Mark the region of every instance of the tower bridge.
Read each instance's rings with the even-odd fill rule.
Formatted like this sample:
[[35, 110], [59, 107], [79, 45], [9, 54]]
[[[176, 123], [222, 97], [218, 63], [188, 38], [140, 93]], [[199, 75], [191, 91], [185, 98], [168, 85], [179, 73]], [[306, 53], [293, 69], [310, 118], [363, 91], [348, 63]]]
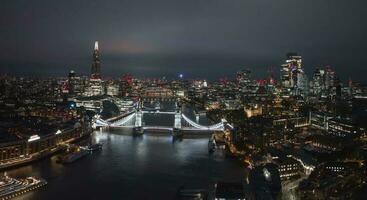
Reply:
[[[232, 126], [224, 119], [219, 123], [207, 126], [206, 125], [202, 125], [192, 120], [183, 113], [182, 114], [181, 108], [176, 108], [176, 111], [145, 110], [143, 108], [139, 103], [136, 108], [131, 112], [126, 114], [121, 117], [116, 117], [112, 119], [104, 120], [97, 115], [94, 117], [93, 124], [94, 128], [102, 127], [121, 128], [130, 128], [134, 129], [134, 133], [141, 134], [146, 130], [170, 131], [175, 135], [179, 135], [186, 131], [193, 131], [197, 132], [206, 131], [224, 131], [225, 128], [232, 128]], [[144, 114], [174, 115], [174, 123], [170, 126], [148, 126], [143, 123]]]

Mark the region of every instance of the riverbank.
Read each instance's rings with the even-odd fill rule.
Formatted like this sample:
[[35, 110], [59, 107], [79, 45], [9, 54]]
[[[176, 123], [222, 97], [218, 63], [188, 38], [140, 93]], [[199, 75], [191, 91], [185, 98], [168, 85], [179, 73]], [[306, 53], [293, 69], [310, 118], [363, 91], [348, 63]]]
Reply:
[[32, 191], [41, 187], [45, 186], [48, 182], [43, 179], [39, 179], [34, 177], [28, 177], [24, 179], [17, 179], [11, 178], [5, 175], [5, 176], [1, 178], [0, 189], [0, 200], [8, 200]]
[[[127, 199], [174, 199], [179, 188], [183, 186], [212, 190], [217, 181], [242, 181], [245, 173], [236, 160], [226, 158], [224, 153], [209, 155], [207, 147], [208, 138], [201, 138], [177, 140], [173, 142], [172, 137], [164, 136], [145, 135], [141, 137], [133, 137], [108, 131], [96, 132], [92, 134], [91, 141], [104, 144], [103, 151], [91, 154], [71, 165], [61, 165], [56, 162], [56, 158], [46, 159], [23, 167], [8, 171], [8, 174], [14, 177], [41, 176], [49, 182], [46, 190], [36, 190], [25, 199], [52, 199], [56, 200], [69, 199], [118, 199], [122, 198]], [[94, 192], [79, 192], [86, 189]]]
[[40, 160], [48, 158], [56, 154], [60, 153], [64, 151], [66, 147], [66, 144], [71, 143], [76, 143], [80, 141], [89, 137], [91, 136], [92, 130], [86, 130], [85, 133], [80, 135], [80, 137], [74, 138], [72, 138], [63, 142], [52, 148], [45, 149], [41, 151], [18, 158], [13, 159], [6, 162], [4, 162], [0, 163], [0, 172], [6, 171], [7, 170], [16, 168], [31, 164], [31, 163], [36, 162]]

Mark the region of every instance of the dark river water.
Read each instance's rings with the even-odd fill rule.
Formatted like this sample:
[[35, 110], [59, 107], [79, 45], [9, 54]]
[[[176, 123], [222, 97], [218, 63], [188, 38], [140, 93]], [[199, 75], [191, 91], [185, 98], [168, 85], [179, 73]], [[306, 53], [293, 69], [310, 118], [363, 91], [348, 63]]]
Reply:
[[[139, 137], [132, 137], [127, 130], [121, 130], [96, 131], [90, 139], [94, 142], [103, 142], [103, 151], [95, 152], [69, 165], [56, 164], [56, 157], [51, 157], [27, 166], [8, 171], [9, 175], [15, 177], [36, 176], [48, 180], [48, 185], [40, 189], [22, 196], [16, 199], [134, 199], [173, 199], [179, 187], [184, 186], [191, 188], [211, 189], [216, 181], [244, 181], [244, 169], [237, 161], [226, 158], [222, 152], [217, 152], [213, 154], [208, 154], [208, 138], [204, 137], [174, 141], [172, 137], [168, 135], [160, 136], [155, 133], [149, 133]], [[146, 120], [151, 123], [155, 121], [158, 123], [169, 124], [173, 123], [173, 119], [147, 115]]]

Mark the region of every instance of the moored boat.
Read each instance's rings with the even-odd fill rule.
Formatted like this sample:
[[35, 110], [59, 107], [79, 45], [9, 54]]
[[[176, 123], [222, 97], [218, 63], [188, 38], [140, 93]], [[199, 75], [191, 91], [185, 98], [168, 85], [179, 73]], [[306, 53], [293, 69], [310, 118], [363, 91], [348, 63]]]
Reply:
[[86, 156], [87, 154], [88, 156], [88, 151], [84, 149], [78, 148], [78, 149], [72, 152], [58, 158], [58, 162], [64, 164], [69, 164], [75, 162], [75, 161], [80, 159]]
[[93, 151], [91, 152], [101, 150], [103, 145], [102, 143], [98, 143], [90, 145], [87, 147], [88, 152], [89, 151]]
[[6, 200], [23, 194], [38, 188], [47, 184], [48, 183], [44, 180], [33, 177], [28, 177], [24, 179], [18, 179], [12, 178], [8, 176], [4, 172], [4, 176], [0, 177], [0, 200]]

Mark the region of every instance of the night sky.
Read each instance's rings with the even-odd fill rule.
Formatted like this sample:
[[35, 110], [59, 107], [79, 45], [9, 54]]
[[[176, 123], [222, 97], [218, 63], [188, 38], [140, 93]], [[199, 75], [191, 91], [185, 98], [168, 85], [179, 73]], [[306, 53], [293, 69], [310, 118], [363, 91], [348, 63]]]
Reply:
[[8, 0], [0, 2], [0, 72], [19, 75], [64, 76], [72, 69], [81, 74], [89, 74], [91, 65], [94, 41], [98, 39], [101, 52], [102, 68], [102, 75], [116, 77], [128, 72], [139, 77], [175, 77], [181, 72], [188, 78], [204, 77], [211, 79], [222, 77], [232, 78], [237, 70], [244, 68], [251, 69], [257, 78], [266, 76], [269, 67], [278, 72], [287, 52], [297, 52], [303, 56], [304, 66], [310, 76], [316, 66], [331, 65], [345, 81], [349, 76], [356, 80], [364, 81], [367, 70], [367, 19], [367, 0], [193, 0], [118, 0], [114, 1], [72, 0], [68, 1], [28, 0]]

